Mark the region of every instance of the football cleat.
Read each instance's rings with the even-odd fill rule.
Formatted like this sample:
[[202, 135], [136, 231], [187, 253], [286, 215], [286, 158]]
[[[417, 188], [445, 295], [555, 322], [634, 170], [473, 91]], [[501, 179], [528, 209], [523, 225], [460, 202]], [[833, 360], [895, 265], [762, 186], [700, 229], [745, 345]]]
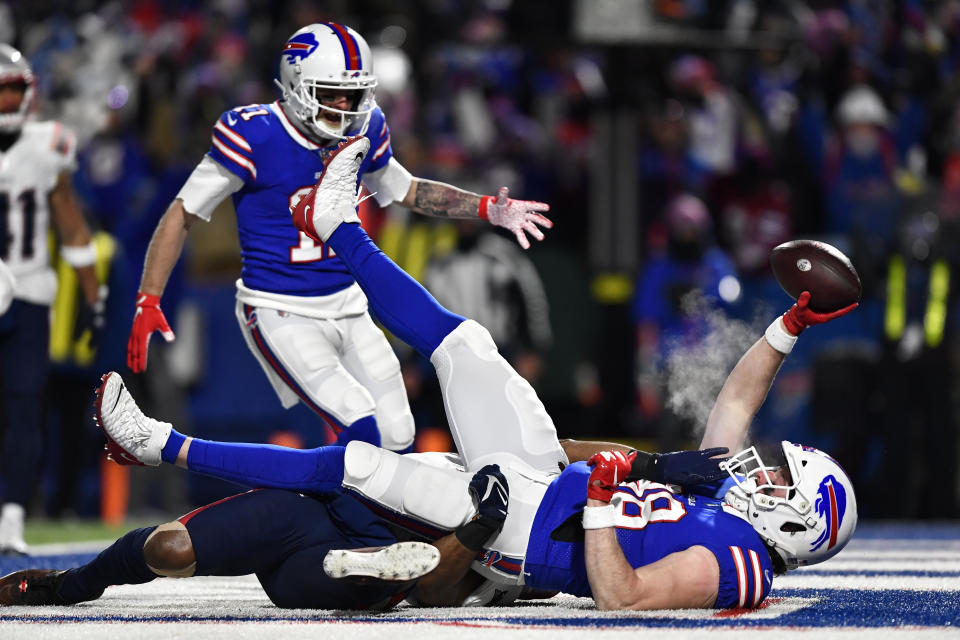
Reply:
[[391, 582], [403, 582], [417, 579], [429, 573], [439, 564], [440, 552], [435, 546], [426, 543], [413, 541], [396, 543], [388, 546], [346, 550], [330, 550], [323, 560], [323, 570], [329, 577], [337, 579], [351, 577], [370, 578]]
[[293, 218], [295, 226], [315, 241], [326, 242], [330, 236], [342, 222], [360, 223], [356, 208], [357, 202], [357, 176], [360, 166], [370, 147], [369, 139], [362, 136], [354, 136], [340, 143], [336, 149], [327, 159], [319, 181], [299, 202], [294, 209]]
[[122, 465], [143, 465], [158, 466], [161, 461], [161, 451], [172, 430], [172, 424], [153, 419], [143, 414], [126, 388], [120, 375], [115, 372], [110, 372], [102, 376], [100, 385], [95, 392], [95, 411], [94, 420], [104, 433], [108, 441], [105, 448], [108, 452], [108, 458]]
[[58, 593], [66, 573], [64, 570], [47, 570], [29, 569], [11, 573], [0, 579], [0, 605], [11, 606], [33, 606], [70, 604]]

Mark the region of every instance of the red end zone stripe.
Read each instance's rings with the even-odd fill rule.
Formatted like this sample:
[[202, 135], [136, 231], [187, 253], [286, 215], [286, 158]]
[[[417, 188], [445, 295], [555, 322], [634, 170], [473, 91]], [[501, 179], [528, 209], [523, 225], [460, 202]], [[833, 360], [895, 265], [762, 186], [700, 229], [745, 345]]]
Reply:
[[349, 70], [357, 70], [361, 69], [361, 61], [359, 49], [356, 41], [346, 28], [339, 24], [331, 22], [327, 24], [339, 38], [344, 51], [346, 67]]

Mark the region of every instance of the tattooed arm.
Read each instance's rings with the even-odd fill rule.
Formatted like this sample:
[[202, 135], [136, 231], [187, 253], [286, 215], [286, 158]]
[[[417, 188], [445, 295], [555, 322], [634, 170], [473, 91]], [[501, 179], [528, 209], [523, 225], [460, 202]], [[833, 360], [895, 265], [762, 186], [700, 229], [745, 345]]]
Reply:
[[506, 187], [501, 188], [496, 196], [482, 196], [447, 184], [414, 177], [406, 196], [400, 203], [419, 213], [431, 216], [458, 219], [480, 218], [488, 220], [491, 224], [505, 228], [513, 232], [519, 244], [525, 249], [530, 247], [527, 232], [539, 241], [544, 237], [540, 227], [551, 228], [553, 222], [539, 213], [549, 211], [549, 205], [539, 202], [515, 200], [508, 197], [508, 191]]
[[401, 204], [420, 214], [436, 217], [463, 219], [478, 218], [479, 214], [480, 195], [444, 183], [418, 178], [413, 178], [409, 191]]

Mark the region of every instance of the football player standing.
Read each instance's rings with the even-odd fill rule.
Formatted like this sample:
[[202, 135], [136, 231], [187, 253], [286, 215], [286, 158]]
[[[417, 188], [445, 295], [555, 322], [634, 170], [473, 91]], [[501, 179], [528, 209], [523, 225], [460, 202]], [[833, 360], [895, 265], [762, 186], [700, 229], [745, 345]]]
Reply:
[[160, 308], [161, 295], [193, 222], [210, 219], [214, 207], [231, 195], [236, 211], [243, 266], [237, 283], [236, 316], [247, 344], [263, 368], [285, 409], [301, 401], [327, 422], [342, 444], [354, 439], [366, 440], [390, 450], [404, 450], [413, 443], [414, 425], [396, 357], [386, 339], [368, 315], [366, 297], [332, 248], [307, 236], [291, 225], [291, 211], [323, 174], [326, 160], [343, 137], [360, 135], [369, 138], [371, 151], [351, 181], [364, 183], [381, 206], [396, 202], [421, 214], [451, 218], [482, 218], [514, 232], [520, 245], [528, 247], [527, 233], [540, 240], [552, 223], [539, 213], [550, 209], [547, 204], [510, 199], [504, 187], [495, 197], [478, 195], [450, 185], [414, 177], [394, 158], [386, 118], [373, 98], [377, 82], [369, 46], [355, 30], [333, 22], [308, 25], [294, 33], [281, 49], [278, 84], [283, 96], [273, 103], [242, 106], [226, 111], [214, 125], [211, 146], [160, 221], [148, 249], [128, 345], [128, 366], [136, 373], [146, 369], [149, 337], [158, 330], [168, 342], [175, 336]]
[[52, 223], [60, 238], [60, 256], [75, 268], [89, 312], [81, 317], [98, 330], [103, 324], [103, 306], [93, 266], [96, 258], [89, 229], [79, 208], [70, 178], [76, 166], [74, 135], [58, 122], [30, 120], [36, 89], [31, 66], [21, 52], [8, 45], [0, 43], [0, 259], [6, 266], [3, 289], [12, 287], [13, 303], [0, 317], [0, 380], [6, 424], [0, 467], [2, 478], [0, 525], [0, 553], [23, 554], [28, 550], [23, 538], [24, 508], [29, 503], [41, 465], [42, 395], [49, 357], [50, 309], [58, 285], [50, 263], [47, 235]]

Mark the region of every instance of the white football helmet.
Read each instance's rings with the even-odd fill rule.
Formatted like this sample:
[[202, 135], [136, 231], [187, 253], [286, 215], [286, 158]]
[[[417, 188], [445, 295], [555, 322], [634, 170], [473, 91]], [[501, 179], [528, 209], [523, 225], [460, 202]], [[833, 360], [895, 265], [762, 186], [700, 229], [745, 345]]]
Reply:
[[[282, 91], [288, 114], [296, 119], [303, 129], [319, 140], [337, 139], [351, 135], [361, 135], [366, 132], [370, 117], [375, 106], [374, 93], [377, 81], [373, 71], [373, 58], [368, 44], [356, 31], [343, 25], [331, 22], [308, 25], [295, 32], [284, 45], [279, 64], [279, 81], [275, 81]], [[355, 92], [350, 110], [342, 110], [321, 104], [317, 94], [330, 90]]]
[[7, 44], [0, 43], [0, 84], [19, 83], [23, 84], [25, 88], [25, 93], [18, 110], [14, 112], [0, 114], [0, 133], [14, 133], [20, 130], [31, 110], [35, 96], [35, 80], [31, 66], [25, 57], [18, 50]]
[[[774, 464], [764, 463], [755, 447], [744, 450], [720, 465], [736, 482], [726, 494], [725, 502], [744, 514], [757, 533], [784, 558], [787, 569], [823, 562], [838, 553], [851, 539], [857, 522], [857, 507], [852, 482], [838, 463], [827, 454], [817, 449], [783, 441], [781, 445], [784, 458]], [[784, 483], [777, 484], [773, 477], [785, 463], [791, 478]], [[768, 489], [785, 495], [781, 497], [765, 493]]]

